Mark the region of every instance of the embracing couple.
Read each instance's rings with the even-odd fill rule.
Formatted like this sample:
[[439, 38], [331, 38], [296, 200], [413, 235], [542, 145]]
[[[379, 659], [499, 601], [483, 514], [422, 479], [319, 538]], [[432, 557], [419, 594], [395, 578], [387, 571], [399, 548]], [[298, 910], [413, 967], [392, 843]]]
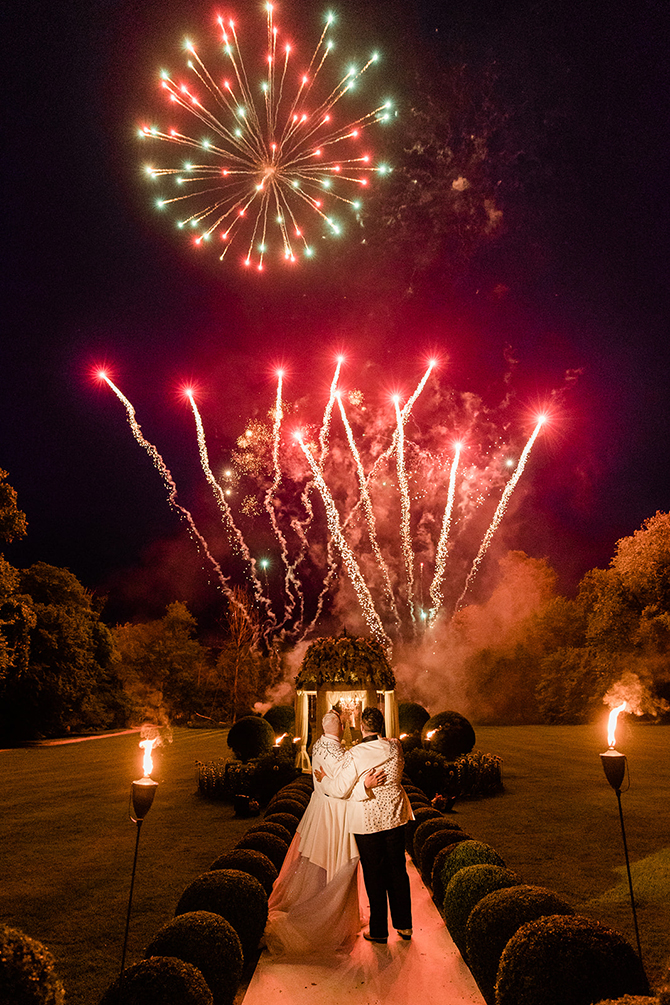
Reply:
[[361, 714], [362, 741], [347, 752], [342, 745], [343, 726], [339, 714], [333, 709], [322, 718], [323, 735], [315, 742], [312, 753], [314, 792], [296, 833], [270, 897], [265, 941], [270, 954], [279, 959], [299, 959], [351, 951], [361, 926], [358, 890], [358, 866], [360, 861], [370, 912], [370, 924], [363, 937], [372, 943], [387, 943], [389, 907], [393, 927], [404, 941], [412, 938], [412, 925], [409, 881], [405, 860], [405, 825], [413, 816], [409, 800], [401, 784], [404, 760], [400, 741], [383, 737], [384, 719], [380, 709], [368, 706]]

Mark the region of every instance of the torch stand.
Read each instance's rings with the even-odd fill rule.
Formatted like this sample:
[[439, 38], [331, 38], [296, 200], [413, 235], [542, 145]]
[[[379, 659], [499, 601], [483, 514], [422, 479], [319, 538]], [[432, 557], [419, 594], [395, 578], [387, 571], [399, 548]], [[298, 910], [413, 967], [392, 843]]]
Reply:
[[619, 814], [626, 865], [628, 880], [631, 905], [639, 959], [642, 965], [642, 953], [636, 911], [629, 857], [627, 846], [621, 800], [621, 785], [624, 779], [627, 765], [626, 756], [611, 747], [607, 752], [600, 754], [601, 761], [608, 782], [615, 791], [617, 797]]
[[124, 970], [129, 929], [134, 885], [138, 854], [140, 836], [142, 823], [152, 804], [158, 784], [149, 776], [145, 775], [142, 779], [132, 782], [131, 789], [131, 796], [132, 810], [129, 814], [131, 819], [136, 825], [136, 838], [128, 905], [120, 973], [120, 982], [122, 979]]

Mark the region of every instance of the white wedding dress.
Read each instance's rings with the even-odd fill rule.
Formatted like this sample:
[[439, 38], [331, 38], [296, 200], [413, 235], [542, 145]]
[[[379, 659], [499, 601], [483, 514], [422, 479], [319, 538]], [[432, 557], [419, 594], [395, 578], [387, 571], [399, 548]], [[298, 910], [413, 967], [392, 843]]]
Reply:
[[[265, 943], [270, 954], [278, 960], [296, 960], [350, 952], [361, 926], [358, 895], [358, 852], [354, 836], [349, 833], [346, 820], [348, 800], [328, 797], [315, 778], [313, 794], [298, 827], [270, 896], [268, 921], [265, 932]], [[314, 745], [312, 753], [313, 768], [321, 768], [332, 778], [335, 766], [345, 755], [345, 750], [336, 739], [323, 735]]]

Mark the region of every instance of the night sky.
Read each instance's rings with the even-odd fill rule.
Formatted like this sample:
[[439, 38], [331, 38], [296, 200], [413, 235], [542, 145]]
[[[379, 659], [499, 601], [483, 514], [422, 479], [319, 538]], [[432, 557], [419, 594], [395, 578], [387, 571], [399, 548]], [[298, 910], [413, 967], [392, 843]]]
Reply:
[[[453, 177], [473, 171], [472, 148], [458, 140], [471, 127], [487, 151], [476, 168], [471, 222], [444, 220], [440, 235], [426, 254], [425, 219], [383, 229], [403, 198], [397, 187], [374, 193], [364, 245], [356, 234], [338, 247], [324, 241], [316, 262], [249, 275], [236, 262], [195, 250], [152, 207], [135, 130], [141, 121], [162, 111], [155, 78], [162, 65], [180, 66], [179, 43], [186, 34], [205, 39], [218, 10], [262, 23], [262, 5], [98, 0], [24, 5], [11, 0], [3, 31], [9, 127], [4, 137], [2, 167], [5, 212], [0, 380], [0, 459], [29, 518], [29, 537], [5, 550], [18, 567], [42, 560], [71, 568], [89, 588], [108, 593], [110, 619], [158, 613], [176, 594], [204, 610], [212, 590], [156, 472], [129, 432], [120, 402], [90, 376], [103, 362], [135, 406], [144, 431], [163, 453], [185, 497], [214, 520], [199, 466], [191, 415], [177, 391], [185, 380], [198, 382], [212, 456], [224, 461], [251, 415], [264, 416], [273, 401], [276, 364], [287, 367], [286, 398], [312, 397], [322, 411], [337, 351], [346, 351], [371, 400], [395, 387], [409, 395], [433, 351], [443, 358], [439, 382], [496, 399], [511, 357], [517, 422], [555, 389], [565, 388], [552, 432], [537, 447], [510, 545], [550, 559], [565, 589], [572, 589], [586, 569], [609, 562], [616, 541], [669, 504], [668, 192], [670, 93], [667, 65], [668, 13], [665, 3], [468, 2], [407, 4], [344, 0], [336, 4], [343, 53], [378, 48], [384, 57], [373, 89], [395, 97], [399, 115], [383, 140], [399, 177], [417, 165], [406, 152], [413, 129], [452, 129]], [[279, 0], [277, 19], [311, 47], [319, 29], [320, 6]], [[488, 234], [477, 213], [492, 192], [503, 224]]]

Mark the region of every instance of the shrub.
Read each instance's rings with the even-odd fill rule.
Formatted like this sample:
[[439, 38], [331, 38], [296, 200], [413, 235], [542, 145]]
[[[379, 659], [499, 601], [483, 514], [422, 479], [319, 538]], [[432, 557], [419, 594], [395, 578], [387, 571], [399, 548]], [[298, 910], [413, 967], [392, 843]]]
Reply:
[[192, 912], [209, 912], [220, 915], [233, 926], [240, 940], [244, 959], [248, 961], [257, 949], [267, 921], [268, 897], [259, 881], [249, 874], [238, 870], [219, 869], [199, 875], [182, 893], [175, 911], [176, 916]]
[[458, 824], [452, 823], [443, 817], [435, 817], [424, 821], [415, 829], [413, 840], [413, 854], [412, 856], [415, 861], [420, 861], [421, 853], [421, 849], [425, 840], [434, 833], [440, 830], [461, 830]]
[[438, 793], [453, 796], [457, 796], [460, 792], [458, 777], [458, 768], [456, 764], [448, 761], [444, 756], [435, 750], [428, 750], [420, 746], [408, 753], [405, 759], [405, 766], [414, 783], [420, 790], [424, 798], [431, 799]]
[[[449, 761], [454, 761], [460, 756], [468, 753], [473, 749], [475, 742], [475, 731], [467, 719], [457, 712], [453, 711], [445, 711], [433, 716], [423, 725], [421, 736], [423, 747], [433, 752], [439, 753]], [[428, 738], [429, 733], [433, 734]]]
[[293, 837], [300, 821], [300, 817], [290, 813], [273, 811], [264, 817], [264, 823], [278, 823], [285, 827]]
[[593, 920], [578, 916], [550, 915], [523, 925], [510, 940], [502, 953], [496, 984], [496, 1005], [587, 1005], [608, 998], [616, 999], [626, 994], [645, 995], [649, 991], [640, 961], [629, 943], [617, 932]]
[[242, 849], [252, 849], [260, 852], [267, 856], [278, 871], [279, 871], [286, 855], [289, 845], [280, 837], [272, 833], [259, 831], [254, 831], [245, 835], [237, 843], [236, 847]]
[[245, 764], [253, 758], [257, 758], [271, 751], [274, 745], [275, 735], [270, 723], [261, 717], [251, 715], [242, 717], [235, 722], [228, 732], [227, 743], [237, 758]]
[[295, 720], [295, 710], [293, 705], [276, 705], [267, 710], [263, 717], [272, 727], [276, 737], [286, 733], [293, 735]]
[[441, 878], [445, 891], [451, 879], [460, 869], [474, 865], [483, 864], [491, 864], [505, 868], [505, 863], [499, 854], [488, 844], [470, 839], [470, 840], [460, 843], [454, 854], [450, 856], [442, 871]]
[[304, 789], [310, 793], [314, 791], [314, 785], [312, 775], [301, 772], [296, 777], [291, 784], [293, 786], [299, 787]]
[[401, 743], [405, 757], [411, 751], [421, 747], [421, 740], [420, 733], [410, 733], [402, 736]]
[[100, 1005], [164, 1005], [168, 1002], [172, 1005], [213, 1005], [214, 997], [201, 972], [196, 966], [177, 957], [163, 956], [154, 956], [124, 970], [123, 976], [116, 979], [101, 999]]
[[[500, 866], [492, 864], [475, 864], [460, 869], [451, 879], [447, 885], [443, 905], [445, 923], [461, 955], [465, 958], [466, 952], [466, 943], [465, 934], [470, 913], [479, 901], [493, 890], [517, 885], [521, 882], [515, 873]], [[454, 853], [458, 853], [458, 846]]]
[[667, 995], [665, 996], [662, 990], [658, 997], [631, 995], [625, 995], [616, 999], [602, 1000], [595, 1005], [668, 1005], [668, 1000]]
[[266, 811], [271, 812], [278, 803], [282, 803], [288, 800], [298, 803], [304, 812], [311, 798], [311, 794], [307, 793], [304, 789], [296, 789], [290, 790], [290, 786], [285, 786], [270, 799]]
[[232, 924], [215, 912], [197, 910], [182, 914], [160, 928], [145, 950], [145, 957], [164, 956], [173, 956], [196, 967], [202, 974], [212, 993], [215, 1005], [232, 1005], [241, 978], [243, 967], [243, 954], [240, 939]]
[[51, 953], [42, 943], [29, 937], [19, 930], [0, 925], [0, 1001], [13, 1005], [61, 1005], [65, 1000], [63, 985], [55, 973], [55, 961]]
[[450, 847], [458, 843], [460, 848], [468, 843], [467, 836], [460, 830], [443, 829], [432, 834], [424, 841], [417, 863], [424, 881], [430, 884], [434, 863], [437, 855], [443, 848]]
[[[446, 886], [442, 879], [442, 875], [446, 861], [450, 856], [462, 842], [472, 840], [470, 836], [464, 832], [452, 832], [453, 843], [445, 846], [438, 851], [435, 857], [431, 874], [431, 880], [430, 884], [432, 891], [433, 900], [441, 912], [443, 910], [444, 898], [446, 891]], [[447, 874], [450, 880], [451, 875]]]
[[488, 893], [472, 910], [466, 926], [466, 949], [468, 964], [487, 1002], [492, 1005], [494, 1001], [494, 988], [501, 955], [508, 941], [526, 923], [547, 915], [574, 914], [573, 908], [552, 891], [537, 886], [519, 885]]
[[274, 834], [290, 845], [292, 838], [292, 833], [285, 825], [272, 821], [268, 817], [262, 821], [249, 827], [246, 834], [261, 832]]
[[251, 782], [253, 794], [261, 803], [266, 804], [283, 788], [295, 778], [297, 770], [294, 763], [295, 755], [290, 739], [288, 739], [288, 747], [284, 741], [279, 747], [273, 746], [272, 750], [253, 761], [254, 769]]
[[415, 702], [400, 702], [398, 708], [399, 732], [410, 734], [421, 733], [422, 728], [429, 719], [431, 714], [422, 706]]
[[457, 760], [459, 798], [474, 798], [490, 796], [502, 792], [504, 788], [502, 777], [502, 759], [498, 756], [474, 750]]
[[300, 819], [304, 812], [306, 807], [304, 803], [292, 798], [285, 797], [271, 800], [271, 803], [268, 805], [267, 812], [273, 815], [277, 813], [288, 813]]
[[241, 848], [237, 847], [218, 857], [210, 866], [209, 871], [214, 871], [220, 869], [232, 869], [247, 873], [255, 878], [260, 882], [268, 897], [279, 872], [270, 859], [260, 851], [249, 848]]
[[414, 835], [419, 824], [429, 819], [436, 818], [442, 818], [443, 814], [429, 806], [414, 808], [414, 819], [407, 822], [405, 830], [406, 851], [411, 855], [413, 851], [413, 841]]

